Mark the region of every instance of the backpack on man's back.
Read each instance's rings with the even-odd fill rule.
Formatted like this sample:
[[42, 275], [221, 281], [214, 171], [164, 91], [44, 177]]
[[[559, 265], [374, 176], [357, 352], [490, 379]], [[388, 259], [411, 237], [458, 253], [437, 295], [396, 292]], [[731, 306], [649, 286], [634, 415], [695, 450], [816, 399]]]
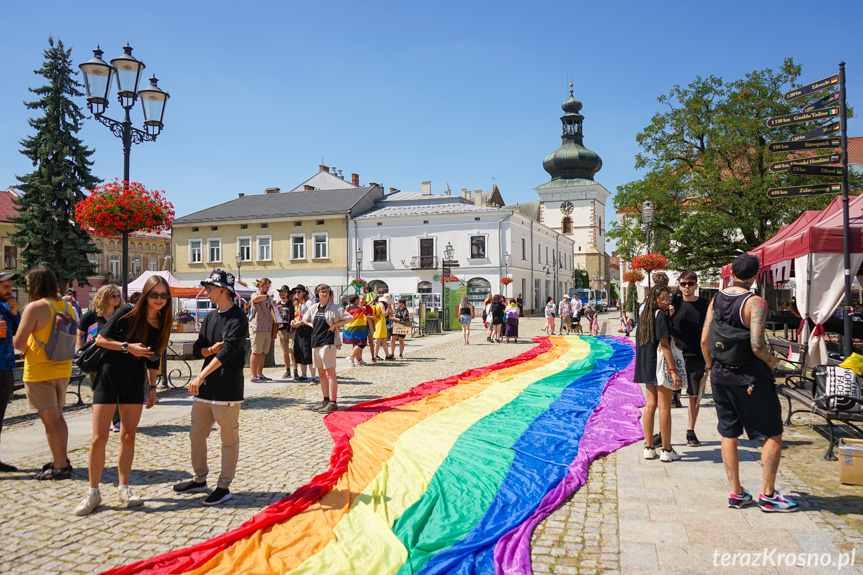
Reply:
[[75, 354], [75, 348], [78, 326], [73, 309], [70, 314], [68, 302], [64, 302], [64, 311], [58, 310], [49, 300], [45, 299], [53, 314], [51, 322], [51, 329], [47, 342], [43, 343], [34, 334], [33, 339], [45, 352], [50, 361], [61, 362], [72, 360]]

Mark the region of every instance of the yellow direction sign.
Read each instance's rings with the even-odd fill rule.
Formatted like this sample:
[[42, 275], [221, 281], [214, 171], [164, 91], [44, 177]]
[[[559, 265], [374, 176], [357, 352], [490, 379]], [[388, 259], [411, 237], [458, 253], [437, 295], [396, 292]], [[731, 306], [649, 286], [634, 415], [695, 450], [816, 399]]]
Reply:
[[815, 128], [807, 131], [790, 137], [789, 141], [794, 142], [798, 141], [811, 140], [823, 137], [824, 136], [828, 136], [840, 130], [840, 123], [836, 122], [832, 122], [828, 124], [817, 128]]
[[841, 176], [844, 170], [840, 167], [818, 166], [790, 166], [788, 170], [790, 174], [803, 175], [832, 176]]
[[818, 195], [824, 194], [841, 193], [843, 189], [842, 184], [816, 184], [808, 186], [796, 186], [772, 188], [767, 191], [767, 197], [771, 199], [778, 199], [792, 197]]
[[808, 112], [799, 112], [782, 116], [771, 118], [767, 120], [767, 126], [771, 128], [809, 122], [825, 119], [840, 115], [840, 108], [836, 106], [819, 110], [815, 110]]
[[774, 173], [785, 171], [787, 171], [790, 166], [808, 166], [840, 163], [841, 157], [840, 155], [831, 155], [827, 156], [819, 156], [815, 157], [781, 161], [770, 163], [769, 170]]

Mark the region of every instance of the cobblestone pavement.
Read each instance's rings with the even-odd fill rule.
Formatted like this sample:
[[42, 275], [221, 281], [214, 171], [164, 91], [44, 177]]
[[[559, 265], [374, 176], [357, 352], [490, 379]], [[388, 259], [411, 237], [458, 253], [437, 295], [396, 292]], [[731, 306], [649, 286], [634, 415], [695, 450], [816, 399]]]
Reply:
[[[88, 389], [83, 391], [87, 407], [66, 409], [70, 428], [70, 459], [76, 466], [72, 481], [36, 482], [26, 478], [49, 458], [42, 428], [27, 406], [23, 394], [16, 394], [3, 433], [2, 459], [20, 466], [22, 473], [0, 475], [0, 573], [93, 573], [200, 542], [236, 527], [326, 469], [333, 444], [319, 416], [308, 409], [320, 399], [319, 386], [279, 381], [263, 386], [247, 383], [247, 398], [241, 414], [241, 446], [237, 477], [232, 486], [236, 498], [212, 509], [199, 504], [204, 495], [175, 496], [171, 484], [189, 478], [188, 403], [182, 390], [160, 391], [160, 405], [146, 413], [139, 434], [132, 486], [146, 500], [143, 508], [120, 509], [115, 495], [117, 435], [112, 435], [108, 447], [108, 464], [102, 479], [103, 506], [87, 518], [70, 515], [85, 491], [90, 410]], [[780, 469], [780, 486], [799, 498], [806, 511], [795, 516], [769, 516], [751, 508], [742, 513], [723, 508], [724, 474], [718, 460], [712, 404], [707, 397], [697, 429], [705, 446], [696, 450], [678, 447], [687, 454], [683, 461], [669, 465], [639, 461], [640, 443], [599, 459], [592, 463], [587, 484], [537, 527], [531, 542], [535, 573], [701, 573], [713, 570], [709, 545], [722, 546], [720, 524], [735, 529], [734, 540], [792, 549], [836, 552], [856, 548], [863, 557], [863, 537], [812, 493], [810, 475], [825, 476], [825, 470], [784, 464]], [[533, 343], [486, 345], [484, 330], [473, 328], [471, 346], [462, 346], [460, 333], [410, 340], [405, 360], [349, 370], [340, 359], [340, 404], [344, 407], [374, 398], [391, 396], [430, 379], [458, 373], [471, 366], [487, 365], [530, 349]], [[741, 467], [751, 489], [757, 489], [757, 448], [747, 443]], [[824, 440], [803, 425], [795, 428], [797, 444], [811, 442], [821, 451]], [[542, 319], [523, 319], [522, 335], [541, 335]], [[746, 573], [810, 573], [808, 569], [747, 569]], [[218, 470], [217, 432], [210, 440], [211, 470]], [[676, 436], [685, 428], [685, 410], [673, 410]], [[863, 488], [846, 489], [850, 501], [859, 501]], [[282, 373], [283, 367], [265, 370], [271, 377]], [[616, 328], [616, 317], [610, 314], [605, 318]], [[782, 455], [794, 457], [796, 445]]]
[[[70, 439], [70, 459], [76, 467], [71, 481], [39, 482], [26, 479], [48, 459], [44, 433], [38, 421], [24, 417], [29, 411], [22, 393], [13, 400], [12, 423], [3, 429], [4, 460], [18, 465], [22, 472], [0, 475], [0, 573], [92, 573], [175, 549], [192, 545], [239, 526], [261, 510], [296, 489], [327, 468], [332, 442], [320, 416], [309, 410], [320, 398], [320, 386], [290, 382], [278, 383], [257, 397], [255, 384], [246, 384], [248, 398], [241, 413], [241, 445], [237, 476], [231, 488], [236, 497], [224, 505], [211, 508], [200, 505], [203, 495], [176, 496], [170, 485], [190, 477], [188, 438], [189, 420], [188, 409], [169, 419], [158, 419], [159, 405], [145, 414], [153, 420], [140, 426], [131, 483], [134, 490], [146, 500], [143, 508], [120, 509], [116, 495], [116, 456], [119, 442], [116, 434], [109, 439], [106, 469], [102, 479], [103, 506], [88, 517], [75, 517], [70, 513], [86, 492], [88, 438]], [[469, 367], [491, 364], [532, 348], [535, 344], [523, 338], [516, 344], [486, 344], [484, 330], [474, 328], [470, 346], [462, 346], [460, 333], [417, 339], [427, 347], [418, 351], [406, 350], [406, 359], [362, 368], [341, 369], [347, 364], [340, 360], [340, 406], [345, 407], [370, 399], [392, 396], [425, 381], [462, 372]], [[592, 503], [579, 507], [577, 497], [567, 522], [582, 521], [589, 525], [596, 513]], [[67, 410], [70, 428], [85, 426], [89, 435], [90, 408]], [[560, 538], [553, 524], [534, 538], [540, 549], [552, 549]], [[10, 459], [6, 454], [16, 452], [16, 439], [26, 436], [37, 439], [38, 450]], [[209, 438], [211, 471], [218, 472], [218, 432]], [[522, 335], [540, 335], [541, 319], [523, 319]], [[179, 395], [181, 391], [160, 392], [160, 402]], [[265, 370], [272, 376], [284, 368]], [[569, 546], [568, 535], [562, 543]]]

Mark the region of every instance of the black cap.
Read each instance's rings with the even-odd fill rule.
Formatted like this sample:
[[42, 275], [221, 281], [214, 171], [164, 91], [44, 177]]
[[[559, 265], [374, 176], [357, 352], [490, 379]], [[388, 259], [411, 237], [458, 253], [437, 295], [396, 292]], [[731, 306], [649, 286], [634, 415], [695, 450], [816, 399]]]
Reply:
[[290, 287], [286, 284], [283, 284], [278, 290], [279, 292], [284, 291], [290, 292], [291, 291]]
[[73, 289], [71, 288], [67, 288], [64, 293], [66, 295], [72, 295], [75, 293]]
[[233, 296], [235, 292], [234, 284], [235, 278], [233, 274], [221, 269], [214, 269], [209, 277], [201, 282], [202, 285], [209, 285], [228, 289]]
[[306, 292], [307, 294], [309, 293], [305, 286], [302, 284], [297, 284], [293, 289], [293, 291], [297, 292], [302, 291]]
[[750, 254], [741, 254], [736, 257], [732, 264], [732, 273], [736, 279], [745, 280], [755, 278], [760, 267], [760, 262], [758, 258]]

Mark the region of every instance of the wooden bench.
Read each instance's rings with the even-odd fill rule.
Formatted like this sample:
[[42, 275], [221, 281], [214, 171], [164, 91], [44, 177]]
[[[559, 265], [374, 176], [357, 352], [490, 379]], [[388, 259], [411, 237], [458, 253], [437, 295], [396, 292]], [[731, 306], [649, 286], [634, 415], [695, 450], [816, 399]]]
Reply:
[[[769, 343], [777, 355], [788, 357], [789, 351], [799, 354], [799, 361], [784, 360], [791, 365], [790, 369], [781, 365], [774, 369], [776, 376], [784, 381], [776, 386], [778, 393], [787, 399], [788, 405], [788, 412], [784, 422], [784, 426], [791, 426], [791, 416], [796, 413], [812, 413], [823, 418], [827, 424], [829, 433], [829, 443], [824, 459], [833, 461], [837, 459], [833, 453], [836, 442], [835, 429], [836, 422], [849, 426], [863, 437], [863, 429], [854, 424], [863, 422], [863, 413], [850, 412], [829, 407], [828, 400], [836, 398], [844, 398], [863, 404], [863, 400], [846, 396], [816, 396], [814, 378], [807, 375], [805, 370], [806, 350], [804, 346], [779, 338], [769, 338]], [[793, 409], [792, 400], [803, 405], [801, 409]], [[839, 362], [831, 361], [830, 365], [835, 365]]]

